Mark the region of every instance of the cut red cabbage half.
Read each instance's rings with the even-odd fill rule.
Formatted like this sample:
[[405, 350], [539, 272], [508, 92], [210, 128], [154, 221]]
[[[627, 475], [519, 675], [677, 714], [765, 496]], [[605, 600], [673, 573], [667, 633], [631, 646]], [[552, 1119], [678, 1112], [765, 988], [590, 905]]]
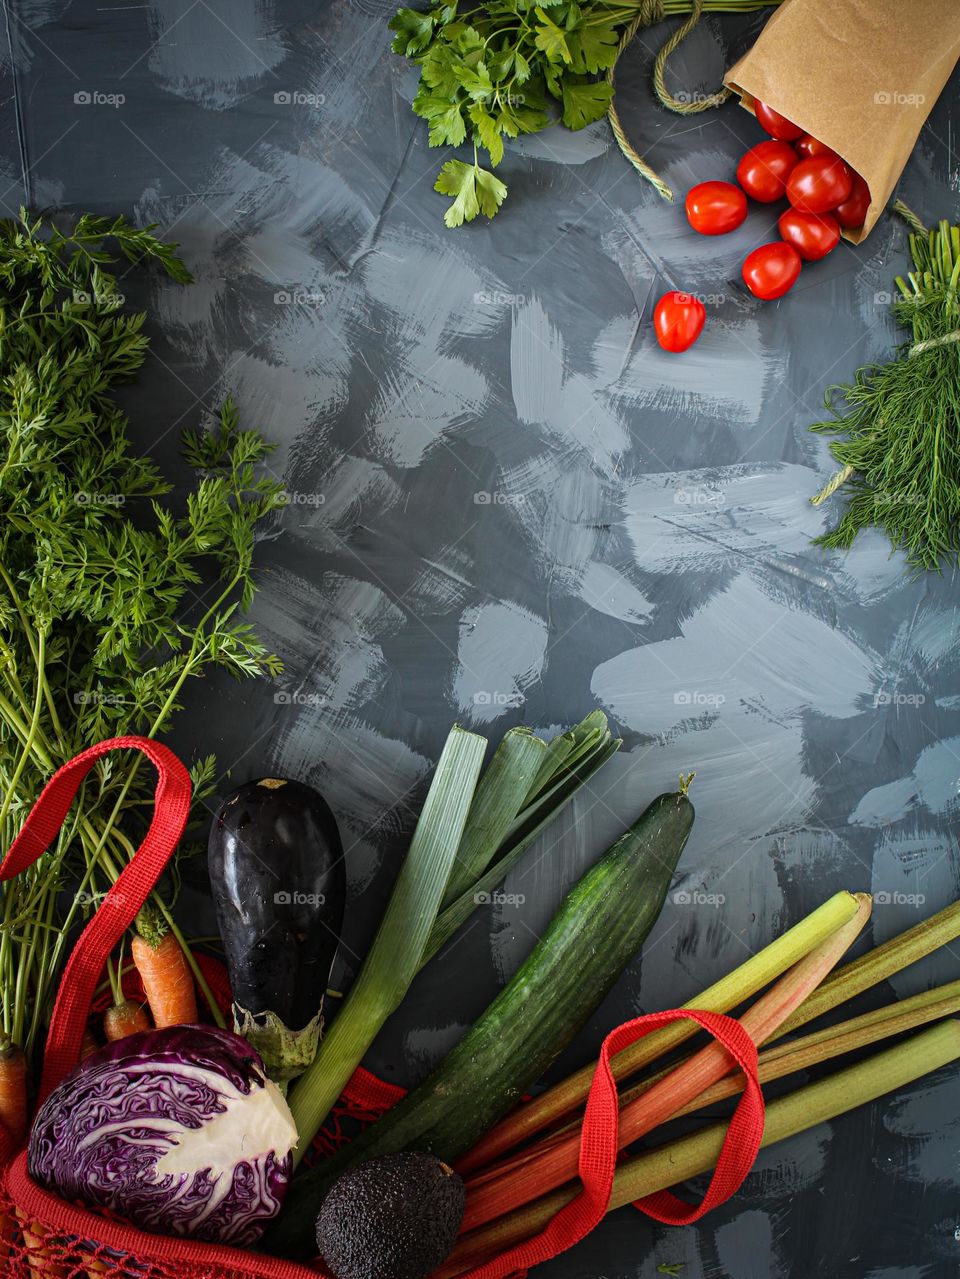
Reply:
[[38, 1112], [29, 1137], [28, 1166], [31, 1177], [66, 1199], [104, 1207], [146, 1230], [245, 1247], [254, 1244], [281, 1207], [291, 1175], [291, 1152], [298, 1139], [294, 1120], [280, 1091], [265, 1075], [261, 1058], [242, 1037], [217, 1028], [189, 1025], [137, 1033], [92, 1053], [52, 1092]]

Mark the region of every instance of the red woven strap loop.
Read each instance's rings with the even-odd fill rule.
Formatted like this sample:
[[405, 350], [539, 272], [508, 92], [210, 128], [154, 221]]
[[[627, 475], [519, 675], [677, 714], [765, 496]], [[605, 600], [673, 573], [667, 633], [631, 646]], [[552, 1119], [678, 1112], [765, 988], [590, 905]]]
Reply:
[[579, 1175], [584, 1187], [577, 1197], [558, 1211], [540, 1233], [465, 1275], [462, 1279], [503, 1279], [555, 1257], [584, 1238], [603, 1218], [609, 1205], [618, 1153], [618, 1093], [609, 1058], [663, 1025], [685, 1017], [698, 1023], [729, 1051], [746, 1076], [746, 1085], [727, 1132], [717, 1166], [704, 1200], [696, 1208], [688, 1205], [666, 1190], [637, 1201], [636, 1206], [659, 1221], [677, 1225], [690, 1223], [734, 1194], [753, 1165], [763, 1135], [764, 1107], [757, 1071], [757, 1046], [737, 1020], [723, 1015], [681, 1008], [644, 1016], [619, 1025], [605, 1038], [588, 1098], [581, 1133]]
[[93, 746], [62, 766], [45, 786], [0, 866], [0, 881], [12, 878], [34, 863], [57, 836], [80, 785], [98, 759], [112, 750], [131, 749], [140, 751], [152, 761], [158, 772], [153, 815], [145, 839], [81, 934], [65, 966], [48, 1033], [39, 1098], [40, 1103], [79, 1061], [82, 1038], [97, 984], [107, 958], [138, 913], [166, 865], [184, 830], [190, 805], [191, 785], [187, 769], [166, 746], [149, 738], [129, 736], [110, 739]]

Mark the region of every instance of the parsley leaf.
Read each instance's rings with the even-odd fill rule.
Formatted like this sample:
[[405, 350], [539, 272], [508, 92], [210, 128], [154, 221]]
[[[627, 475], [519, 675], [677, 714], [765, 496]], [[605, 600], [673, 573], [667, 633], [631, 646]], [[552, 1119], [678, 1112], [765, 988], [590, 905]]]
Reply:
[[433, 35], [434, 23], [433, 17], [408, 8], [401, 8], [388, 24], [389, 28], [398, 33], [392, 43], [393, 51], [408, 57], [412, 57], [426, 49]]
[[573, 61], [572, 56], [566, 40], [564, 31], [549, 18], [542, 8], [538, 7], [536, 11], [541, 23], [536, 27], [536, 48], [546, 54], [548, 59], [554, 63], [562, 62], [568, 65]]
[[494, 216], [507, 193], [506, 186], [487, 170], [455, 160], [450, 160], [442, 167], [434, 188], [439, 193], [455, 197], [453, 202], [444, 215], [444, 221], [448, 227], [456, 227], [473, 220], [481, 212], [490, 219]]
[[461, 64], [460, 81], [462, 88], [472, 97], [476, 99], [485, 99], [493, 95], [493, 85], [487, 67], [482, 61], [478, 61], [475, 68], [471, 68], [465, 63]]
[[430, 116], [429, 145], [435, 147], [447, 144], [457, 146], [464, 142], [466, 137], [466, 126], [458, 104], [454, 104], [443, 111]]
[[503, 157], [504, 149], [500, 122], [491, 115], [482, 103], [475, 103], [470, 106], [468, 114], [474, 124], [478, 141], [489, 153], [491, 162], [494, 166], [499, 164]]
[[591, 26], [580, 23], [575, 30], [568, 34], [567, 40], [572, 56], [572, 69], [578, 73], [596, 73], [607, 70], [616, 63], [619, 47], [619, 37], [613, 26]]
[[453, 203], [447, 210], [444, 216], [445, 224], [449, 227], [456, 227], [473, 220], [479, 214], [479, 204], [476, 192], [476, 168], [457, 160], [450, 160], [443, 165], [433, 188], [439, 193], [455, 197]]
[[492, 218], [497, 212], [507, 194], [507, 186], [491, 172], [478, 167], [475, 171], [478, 197], [481, 211], [488, 218]]
[[562, 118], [564, 125], [573, 130], [578, 130], [593, 122], [602, 118], [606, 113], [612, 97], [612, 86], [606, 82], [598, 82], [583, 80], [578, 82], [576, 78], [568, 76], [563, 82], [562, 91], [563, 107]]

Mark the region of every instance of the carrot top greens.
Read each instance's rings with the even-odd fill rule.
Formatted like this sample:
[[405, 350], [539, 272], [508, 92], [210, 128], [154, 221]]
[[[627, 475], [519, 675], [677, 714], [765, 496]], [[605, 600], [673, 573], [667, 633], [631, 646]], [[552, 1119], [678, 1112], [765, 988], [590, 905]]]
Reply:
[[[118, 734], [163, 732], [169, 725], [187, 681], [220, 667], [239, 677], [280, 670], [241, 615], [255, 592], [251, 573], [256, 522], [283, 502], [282, 485], [258, 473], [270, 447], [257, 432], [241, 429], [234, 406], [225, 404], [215, 429], [186, 431], [182, 448], [195, 477], [185, 500], [172, 501], [170, 485], [152, 462], [132, 449], [114, 389], [135, 376], [148, 353], [143, 314], [128, 314], [113, 270], [118, 258], [136, 266], [157, 263], [173, 281], [188, 283], [191, 276], [170, 245], [120, 219], [82, 216], [71, 233], [22, 213], [19, 221], [0, 221], [0, 840], [6, 848], [53, 770], [95, 741]], [[55, 845], [27, 873], [0, 887], [0, 1033], [33, 1057], [67, 949], [68, 927], [94, 909], [132, 851], [140, 832], [130, 813], [147, 812], [155, 782], [148, 770], [120, 766], [112, 755], [90, 773]], [[200, 799], [212, 789], [216, 762], [209, 756], [193, 766], [193, 782]], [[173, 927], [168, 902], [158, 896], [151, 907], [162, 931]]]

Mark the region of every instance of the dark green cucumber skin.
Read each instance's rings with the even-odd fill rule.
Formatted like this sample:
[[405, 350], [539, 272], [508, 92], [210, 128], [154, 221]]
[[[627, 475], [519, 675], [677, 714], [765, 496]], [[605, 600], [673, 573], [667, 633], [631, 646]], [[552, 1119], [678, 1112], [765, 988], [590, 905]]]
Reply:
[[638, 950], [658, 917], [694, 820], [694, 807], [682, 793], [661, 794], [631, 827], [571, 890], [539, 942], [521, 968], [434, 1072], [383, 1118], [336, 1155], [292, 1181], [281, 1216], [265, 1240], [265, 1250], [303, 1259], [315, 1251], [314, 1222], [325, 1194], [340, 1173], [364, 1160], [406, 1149], [429, 1151], [449, 1163], [471, 1148], [545, 1072], [593, 1014]]

